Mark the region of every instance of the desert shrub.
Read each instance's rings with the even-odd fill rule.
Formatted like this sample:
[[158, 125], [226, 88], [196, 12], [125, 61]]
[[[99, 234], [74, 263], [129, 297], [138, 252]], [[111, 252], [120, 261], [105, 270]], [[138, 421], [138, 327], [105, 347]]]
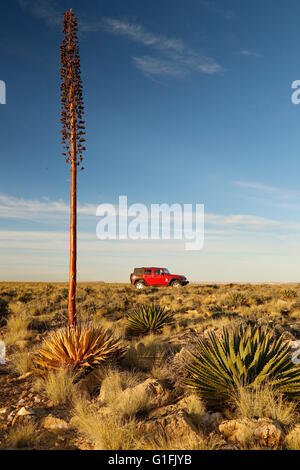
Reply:
[[27, 291], [20, 294], [19, 295], [17, 298], [18, 301], [25, 303], [27, 303], [32, 300], [33, 296], [33, 293], [31, 291]]
[[237, 329], [223, 329], [223, 335], [218, 337], [214, 331], [210, 331], [207, 340], [197, 337], [193, 348], [185, 351], [184, 358], [186, 377], [184, 381], [187, 386], [200, 395], [208, 402], [217, 404], [221, 401], [228, 400], [233, 390], [241, 385], [255, 387], [268, 380], [271, 386], [277, 388], [289, 398], [300, 398], [300, 366], [293, 364], [290, 353], [290, 347], [281, 337], [275, 338], [272, 333], [262, 328], [255, 328], [248, 326], [241, 326]]
[[6, 319], [9, 313], [9, 309], [8, 308], [9, 303], [6, 299], [0, 298], [0, 327], [4, 325], [6, 321]]
[[227, 296], [227, 300], [228, 306], [236, 308], [242, 306], [248, 306], [248, 300], [246, 296], [242, 293], [237, 291], [238, 292], [232, 292]]
[[164, 325], [169, 324], [173, 321], [173, 313], [165, 310], [165, 308], [155, 304], [141, 304], [132, 312], [128, 316], [128, 332], [133, 335], [143, 335], [151, 333], [155, 333], [161, 331]]
[[63, 328], [50, 333], [48, 337], [43, 342], [41, 348], [39, 348], [33, 358], [34, 363], [38, 371], [50, 369], [59, 369], [69, 367], [77, 371], [86, 371], [96, 367], [104, 365], [111, 361], [116, 360], [123, 356], [128, 348], [118, 340], [113, 337], [111, 333], [101, 327], [97, 327], [87, 324], [82, 324], [72, 328]]
[[96, 449], [101, 450], [134, 450], [143, 448], [145, 436], [139, 431], [136, 419], [125, 420], [120, 416], [115, 414], [103, 415], [89, 407], [88, 402], [81, 399], [76, 401], [73, 414], [74, 416], [73, 422], [78, 432], [86, 437], [89, 441], [93, 443]]
[[11, 429], [8, 435], [8, 442], [11, 447], [15, 449], [29, 448], [33, 446], [35, 442], [37, 435], [35, 427], [33, 423], [28, 423]]
[[285, 289], [281, 291], [280, 296], [283, 300], [289, 300], [293, 299], [297, 297], [297, 292], [295, 290], [291, 289]]
[[269, 418], [277, 421], [286, 426], [290, 426], [295, 420], [297, 414], [296, 413], [297, 403], [286, 400], [281, 393], [267, 383], [255, 388], [243, 387], [239, 387], [233, 398], [233, 402], [236, 408], [236, 414], [238, 418], [247, 418], [251, 419], [264, 418]]

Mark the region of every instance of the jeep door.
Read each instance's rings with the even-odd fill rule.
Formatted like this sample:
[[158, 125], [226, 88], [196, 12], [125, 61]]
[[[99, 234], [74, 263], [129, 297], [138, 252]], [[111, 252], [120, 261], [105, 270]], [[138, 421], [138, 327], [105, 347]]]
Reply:
[[147, 286], [153, 285], [153, 269], [149, 268], [150, 269], [144, 269], [144, 272], [143, 277], [145, 282]]
[[166, 275], [165, 274], [163, 269], [154, 269], [153, 285], [162, 286], [168, 285], [168, 276]]

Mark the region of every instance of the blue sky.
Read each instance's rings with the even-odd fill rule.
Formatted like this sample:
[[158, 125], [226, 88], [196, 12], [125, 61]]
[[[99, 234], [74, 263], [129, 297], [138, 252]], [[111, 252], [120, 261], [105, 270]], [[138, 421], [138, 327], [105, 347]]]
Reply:
[[[60, 155], [59, 53], [62, 12], [72, 6], [80, 21], [80, 46], [86, 115], [87, 147], [83, 172], [79, 176], [79, 280], [127, 281], [132, 267], [142, 265], [165, 265], [195, 281], [298, 281], [300, 259], [300, 107], [291, 103], [291, 83], [300, 78], [297, 48], [300, 37], [298, 22], [300, 7], [298, 0], [251, 0], [171, 0], [144, 2], [136, 0], [95, 0], [79, 1], [13, 0], [1, 5], [0, 26], [0, 77], [7, 85], [7, 104], [0, 106], [1, 169], [0, 174], [0, 280], [65, 280], [68, 272], [68, 225], [69, 169]], [[205, 207], [205, 248], [198, 252], [186, 252], [182, 243], [153, 241], [142, 242], [122, 241], [100, 242], [95, 235], [96, 224], [95, 207], [102, 202], [115, 203], [122, 194], [128, 195], [128, 203], [203, 203]]]

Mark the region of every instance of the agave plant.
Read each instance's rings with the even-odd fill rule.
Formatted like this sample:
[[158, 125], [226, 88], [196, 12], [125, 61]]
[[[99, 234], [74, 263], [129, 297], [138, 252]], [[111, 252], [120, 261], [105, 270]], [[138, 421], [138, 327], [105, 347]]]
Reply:
[[72, 328], [63, 328], [50, 333], [50, 334], [44, 341], [41, 347], [33, 357], [33, 361], [37, 369], [42, 370], [57, 370], [62, 368], [69, 367], [79, 372], [87, 371], [104, 364], [110, 361], [119, 359], [126, 353], [127, 347], [122, 344], [119, 339], [115, 339], [107, 330], [87, 324], [79, 324]]
[[164, 325], [169, 324], [173, 321], [173, 313], [165, 310], [165, 308], [155, 304], [144, 304], [138, 306], [133, 312], [129, 313], [127, 320], [128, 320], [129, 332], [134, 335], [139, 335], [157, 332], [161, 330]]
[[209, 332], [209, 336], [207, 341], [197, 337], [194, 350], [186, 350], [184, 356], [184, 362], [186, 374], [185, 384], [199, 394], [208, 402], [213, 404], [229, 399], [234, 389], [241, 385], [255, 387], [266, 381], [272, 386], [278, 389], [289, 398], [300, 399], [300, 366], [293, 363], [291, 359], [291, 351], [289, 346], [281, 337], [275, 338], [272, 333], [264, 329], [247, 326], [242, 326], [235, 330], [223, 329], [223, 335], [219, 338], [213, 331]]

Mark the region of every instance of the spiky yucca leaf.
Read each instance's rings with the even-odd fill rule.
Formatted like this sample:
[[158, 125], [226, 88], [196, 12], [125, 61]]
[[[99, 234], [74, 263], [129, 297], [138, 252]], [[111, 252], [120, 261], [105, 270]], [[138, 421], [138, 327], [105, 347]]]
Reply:
[[209, 332], [209, 336], [207, 341], [197, 338], [194, 350], [186, 350], [184, 356], [184, 362], [186, 370], [185, 384], [198, 393], [208, 402], [215, 403], [229, 399], [233, 390], [240, 385], [255, 387], [266, 381], [290, 398], [300, 399], [300, 366], [292, 363], [290, 348], [281, 337], [275, 338], [272, 333], [265, 330], [265, 329], [241, 326], [239, 329], [231, 330], [224, 328], [222, 338], [217, 337], [213, 331]]
[[103, 364], [109, 361], [118, 359], [124, 355], [127, 349], [119, 340], [114, 338], [107, 330], [87, 324], [79, 324], [71, 328], [63, 328], [53, 332], [44, 340], [42, 346], [36, 353], [33, 358], [33, 362], [39, 370], [60, 369], [66, 367], [70, 367], [76, 370], [81, 371], [91, 369]]
[[173, 313], [166, 311], [164, 308], [154, 304], [146, 304], [142, 305], [139, 305], [133, 312], [129, 313], [128, 318], [127, 317], [129, 327], [128, 329], [131, 334], [136, 335], [146, 334], [151, 333], [158, 332], [163, 326], [172, 322], [173, 318]]

